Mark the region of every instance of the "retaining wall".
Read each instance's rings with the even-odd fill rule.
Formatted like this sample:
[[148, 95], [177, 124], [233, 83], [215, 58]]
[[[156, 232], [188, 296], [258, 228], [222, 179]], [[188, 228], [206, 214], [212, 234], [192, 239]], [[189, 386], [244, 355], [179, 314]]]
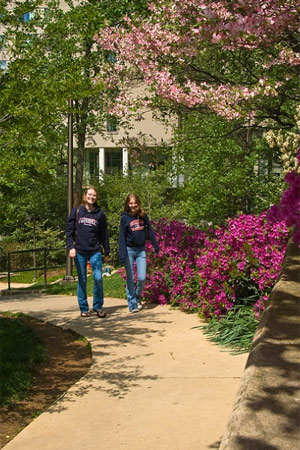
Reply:
[[290, 241], [288, 245], [280, 275], [268, 301], [268, 305], [263, 314], [252, 346], [232, 413], [226, 430], [218, 450], [296, 450], [300, 448], [300, 355], [300, 248]]

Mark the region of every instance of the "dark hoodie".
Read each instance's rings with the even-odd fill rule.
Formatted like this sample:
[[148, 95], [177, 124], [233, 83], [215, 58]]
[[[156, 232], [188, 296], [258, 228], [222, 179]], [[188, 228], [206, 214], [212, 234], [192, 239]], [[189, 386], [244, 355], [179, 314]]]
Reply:
[[154, 233], [152, 228], [148, 217], [146, 214], [142, 217], [137, 216], [133, 216], [126, 212], [122, 214], [120, 225], [119, 246], [119, 256], [120, 262], [124, 262], [126, 257], [126, 247], [144, 247], [146, 238], [145, 233], [145, 224], [149, 230], [149, 236], [156, 253], [159, 251], [159, 247], [155, 238]]
[[75, 248], [80, 253], [94, 253], [99, 252], [103, 249], [105, 255], [109, 255], [110, 251], [106, 216], [97, 205], [95, 205], [93, 211], [89, 212], [82, 204], [79, 209], [76, 207], [72, 209], [67, 222], [66, 233], [67, 246], [68, 250]]

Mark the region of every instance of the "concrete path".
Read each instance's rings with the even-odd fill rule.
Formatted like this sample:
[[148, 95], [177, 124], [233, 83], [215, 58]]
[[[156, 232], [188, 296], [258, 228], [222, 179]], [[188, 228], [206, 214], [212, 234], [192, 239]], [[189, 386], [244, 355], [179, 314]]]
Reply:
[[[11, 289], [16, 288], [26, 288], [31, 286], [36, 283], [29, 283], [31, 284], [25, 283], [13, 283], [13, 282], [10, 284], [11, 288]], [[8, 290], [8, 283], [6, 282], [1, 282], [0, 280], [0, 291], [3, 290], [3, 291]]]
[[248, 355], [233, 356], [208, 342], [198, 327], [201, 323], [197, 315], [189, 315], [165, 306], [149, 305], [139, 313], [129, 313], [125, 301], [111, 298], [105, 300], [107, 319], [99, 319], [95, 316], [83, 319], [79, 315], [75, 297], [42, 296], [34, 298], [10, 298], [0, 299], [0, 311], [20, 311], [62, 327], [72, 329], [87, 337], [92, 346], [93, 360], [90, 371], [58, 401], [36, 419], [3, 448], [7, 450], [202, 450], [218, 448], [232, 408]]

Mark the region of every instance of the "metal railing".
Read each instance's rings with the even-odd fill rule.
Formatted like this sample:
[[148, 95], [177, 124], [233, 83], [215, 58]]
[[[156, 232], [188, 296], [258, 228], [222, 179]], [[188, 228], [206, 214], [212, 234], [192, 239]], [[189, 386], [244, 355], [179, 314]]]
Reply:
[[[47, 283], [47, 271], [51, 269], [56, 269], [65, 267], [65, 263], [60, 265], [48, 265], [49, 260], [50, 252], [57, 251], [63, 251], [67, 252], [65, 248], [36, 248], [34, 249], [24, 250], [8, 252], [7, 257], [8, 284], [8, 290], [12, 289], [11, 288], [11, 275], [15, 272], [38, 271], [43, 271], [44, 279], [44, 286], [46, 289]], [[11, 266], [12, 259], [12, 255], [27, 253], [35, 253], [43, 252], [43, 261], [42, 265], [37, 266], [35, 262], [34, 267], [26, 268], [27, 269], [14, 267], [13, 270]], [[33, 259], [36, 261], [36, 258]]]

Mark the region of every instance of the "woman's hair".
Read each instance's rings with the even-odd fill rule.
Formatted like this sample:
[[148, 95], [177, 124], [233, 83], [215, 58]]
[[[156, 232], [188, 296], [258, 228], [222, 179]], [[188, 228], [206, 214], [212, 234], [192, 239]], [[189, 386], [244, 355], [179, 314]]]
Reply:
[[129, 205], [130, 199], [133, 198], [136, 202], [138, 206], [137, 215], [141, 217], [143, 217], [145, 214], [145, 210], [141, 207], [141, 203], [139, 198], [137, 194], [132, 193], [127, 195], [124, 205], [124, 212], [130, 212]]
[[[91, 185], [86, 187], [83, 193], [82, 201], [82, 205], [85, 205], [87, 203], [86, 198], [87, 193], [90, 189], [95, 191], [97, 195], [97, 197], [98, 199], [98, 192], [96, 188], [93, 186]], [[97, 202], [97, 200], [97, 198], [96, 200], [94, 203], [95, 206]]]

